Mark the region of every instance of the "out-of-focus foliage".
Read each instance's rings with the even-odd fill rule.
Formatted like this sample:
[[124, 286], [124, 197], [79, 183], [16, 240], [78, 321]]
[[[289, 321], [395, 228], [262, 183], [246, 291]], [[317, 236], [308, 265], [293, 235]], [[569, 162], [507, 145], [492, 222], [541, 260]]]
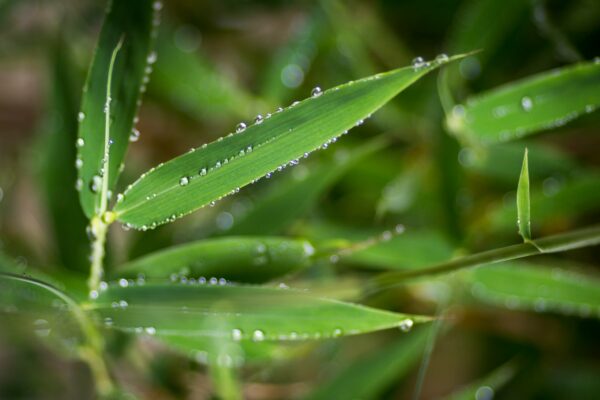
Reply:
[[[597, 399], [600, 395], [599, 251], [597, 229], [583, 229], [600, 223], [600, 112], [600, 2], [544, 0], [359, 1], [315, 0], [294, 3], [278, 1], [116, 1], [104, 21], [109, 2], [0, 0], [0, 398], [94, 398], [94, 394], [166, 399], [468, 398]], [[104, 281], [90, 291], [86, 285], [91, 241], [97, 242], [97, 224], [85, 229], [103, 193], [90, 190], [107, 154], [111, 214], [97, 215], [96, 223], [111, 225], [107, 236]], [[472, 266], [481, 255], [493, 264], [430, 277], [420, 272], [434, 266]], [[566, 234], [565, 251], [537, 255], [554, 234]], [[220, 164], [214, 180], [203, 186], [201, 161]], [[514, 244], [533, 260], [499, 263]], [[115, 53], [108, 113], [104, 113], [109, 63]], [[383, 272], [395, 277], [391, 289], [374, 286]], [[349, 82], [406, 66], [382, 78], [343, 86]], [[179, 218], [233, 190], [233, 195]], [[442, 316], [431, 335], [429, 317]], [[448, 64], [444, 55], [468, 54]], [[244, 155], [257, 139], [261, 148]], [[243, 186], [268, 172], [268, 178]], [[421, 77], [439, 63], [445, 66]], [[149, 230], [166, 218], [169, 224]]]

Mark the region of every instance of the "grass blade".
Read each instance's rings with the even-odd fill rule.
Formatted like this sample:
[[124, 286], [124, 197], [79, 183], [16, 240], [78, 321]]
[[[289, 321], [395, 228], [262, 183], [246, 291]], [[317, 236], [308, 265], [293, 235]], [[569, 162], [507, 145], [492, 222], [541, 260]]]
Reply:
[[[219, 285], [145, 284], [125, 287], [110, 285], [89, 307], [111, 321], [111, 326], [124, 331], [173, 336], [186, 336], [228, 337], [235, 340], [272, 341], [290, 341], [333, 337], [358, 334], [415, 323], [425, 322], [430, 318], [383, 311], [359, 305], [315, 297], [304, 292], [288, 289], [277, 289], [261, 287]], [[220, 316], [228, 326], [235, 327], [230, 330], [220, 330], [212, 324], [207, 316]]]
[[465, 106], [455, 106], [447, 118], [447, 124], [451, 131], [467, 141], [488, 144], [517, 139], [543, 130], [555, 128], [563, 125], [582, 114], [592, 112], [600, 103], [600, 62], [589, 62], [574, 65], [538, 74], [519, 81], [513, 82], [468, 99]]
[[[330, 143], [345, 132], [360, 123], [397, 94], [424, 75], [440, 66], [443, 61], [415, 67], [406, 67], [345, 84], [315, 95], [265, 119], [259, 118], [256, 123], [236, 134], [232, 134], [172, 160], [144, 174], [121, 196], [114, 209], [118, 220], [139, 229], [157, 226], [174, 220], [238, 190], [243, 186], [285, 167], [288, 163], [295, 164], [302, 156]], [[450, 58], [454, 61], [461, 56]]]
[[467, 280], [472, 286], [471, 294], [480, 301], [513, 309], [541, 312], [552, 312], [568, 315], [575, 315], [598, 318], [600, 310], [600, 282], [598, 278], [562, 269], [537, 266], [525, 263], [513, 262], [473, 269], [467, 276]]
[[[79, 169], [77, 185], [81, 204], [86, 215], [91, 218], [100, 207], [102, 202], [102, 176], [107, 175], [107, 192], [114, 189], [134, 125], [134, 120], [149, 71], [149, 65], [153, 60], [150, 54], [154, 27], [158, 22], [157, 10], [160, 3], [156, 3], [152, 0], [137, 0], [133, 2], [112, 1], [109, 7], [100, 36], [94, 57], [88, 75], [79, 115], [79, 136], [77, 140]], [[106, 116], [110, 111], [110, 143], [108, 161], [108, 167], [103, 170], [105, 142]], [[121, 40], [123, 44], [112, 74], [108, 75], [109, 68], [113, 52]], [[107, 102], [107, 83], [112, 79], [112, 94], [107, 111], [105, 107]]]
[[210, 239], [182, 245], [153, 253], [127, 263], [119, 271], [119, 276], [132, 277], [141, 274], [148, 278], [167, 278], [175, 274], [179, 280], [179, 275], [194, 279], [216, 277], [242, 282], [253, 283], [261, 283], [309, 266], [315, 251], [312, 245], [308, 241], [271, 237], [226, 237], [228, 238]]
[[378, 399], [388, 386], [410, 372], [417, 362], [423, 351], [426, 343], [428, 330], [420, 329], [365, 358], [352, 363], [331, 380], [320, 384], [316, 390], [307, 396], [306, 400], [331, 399]]
[[79, 205], [78, 194], [73, 184], [77, 178], [77, 173], [74, 167], [76, 160], [76, 150], [73, 145], [77, 135], [77, 110], [78, 104], [76, 70], [69, 53], [64, 37], [61, 35], [52, 48], [53, 52], [50, 74], [52, 86], [50, 92], [49, 104], [54, 106], [49, 108], [47, 123], [47, 135], [42, 139], [40, 151], [43, 155], [40, 174], [41, 182], [45, 190], [46, 204], [54, 238], [58, 252], [59, 263], [67, 269], [74, 271], [80, 271], [87, 268], [89, 245], [85, 232], [87, 220]]
[[527, 148], [525, 150], [522, 167], [517, 188], [517, 221], [519, 233], [526, 242], [531, 240], [530, 194], [529, 185], [528, 158], [528, 153]]
[[237, 217], [233, 226], [225, 233], [237, 235], [259, 234], [263, 235], [279, 233], [297, 219], [307, 213], [330, 187], [355, 164], [382, 148], [387, 143], [381, 137], [366, 143], [350, 153], [344, 153], [343, 157], [336, 157], [332, 162], [325, 162], [315, 167], [304, 178], [299, 181], [293, 177], [286, 182], [275, 186], [272, 191], [256, 202], [253, 208], [241, 217]]
[[496, 396], [496, 392], [508, 383], [512, 379], [516, 372], [517, 363], [513, 361], [509, 361], [491, 372], [486, 376], [479, 380], [452, 394], [444, 398], [447, 400], [459, 400], [482, 399], [491, 399]]

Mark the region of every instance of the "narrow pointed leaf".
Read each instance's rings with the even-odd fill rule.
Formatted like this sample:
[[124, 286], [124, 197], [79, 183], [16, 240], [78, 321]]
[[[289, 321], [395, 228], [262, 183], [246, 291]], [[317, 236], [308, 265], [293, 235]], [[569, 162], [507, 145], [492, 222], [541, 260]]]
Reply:
[[308, 241], [271, 237], [228, 237], [226, 238], [210, 239], [182, 245], [153, 253], [127, 263], [119, 269], [119, 276], [132, 277], [142, 273], [147, 278], [169, 278], [172, 274], [181, 275], [187, 278], [203, 278], [217, 277], [240, 282], [255, 283], [264, 282], [306, 267], [310, 264], [315, 251], [312, 245]]
[[150, 54], [155, 25], [159, 22], [154, 0], [138, 0], [127, 2], [114, 0], [110, 3], [87, 79], [79, 115], [78, 155], [81, 165], [78, 174], [77, 186], [80, 190], [80, 201], [86, 215], [91, 218], [99, 206], [101, 193], [97, 186], [100, 178], [104, 155], [105, 131], [105, 107], [107, 92], [108, 73], [112, 54], [121, 39], [122, 45], [115, 63], [112, 77], [110, 111], [111, 120], [110, 127], [110, 144], [108, 162], [108, 190], [114, 189], [134, 125], [134, 120], [148, 73], [147, 69], [152, 61]]
[[525, 241], [531, 240], [530, 205], [529, 175], [528, 168], [528, 153], [526, 148], [525, 150], [522, 167], [517, 188], [517, 221], [519, 233]]
[[397, 382], [410, 372], [422, 355], [426, 344], [429, 330], [421, 329], [406, 336], [368, 356], [354, 362], [329, 381], [321, 383], [314, 392], [307, 396], [305, 400], [332, 399], [379, 399], [382, 394], [392, 383]]
[[[89, 307], [105, 318], [111, 318], [111, 327], [130, 332], [149, 330], [159, 335], [176, 336], [189, 336], [228, 337], [238, 340], [275, 341], [314, 339], [357, 334], [395, 327], [404, 321], [425, 322], [429, 318], [383, 311], [359, 305], [315, 297], [304, 292], [288, 289], [219, 285], [146, 284], [126, 287], [110, 286]], [[234, 329], [225, 331], [210, 323], [208, 316], [218, 316]]]
[[344, 84], [307, 99], [246, 128], [243, 132], [225, 137], [174, 159], [142, 175], [124, 194], [115, 207], [117, 219], [136, 228], [151, 227], [169, 222], [236, 191], [240, 188], [300, 158], [341, 135], [371, 114], [404, 89], [424, 75], [442, 65], [436, 61], [420, 68], [407, 67]]
[[541, 131], [561, 126], [582, 114], [592, 112], [600, 105], [600, 62], [587, 62], [541, 73], [497, 88], [468, 99], [465, 106], [456, 106], [447, 118], [449, 128], [468, 141], [491, 143], [512, 140]]
[[448, 400], [460, 400], [483, 399], [490, 399], [495, 397], [497, 392], [512, 379], [516, 372], [516, 362], [510, 360], [509, 362], [492, 371], [486, 376], [479, 380], [453, 393], [444, 399]]
[[521, 310], [544, 312], [552, 312], [562, 314], [598, 318], [600, 314], [600, 278], [562, 269], [537, 266], [521, 262], [512, 262], [475, 269], [466, 276], [472, 287], [471, 292], [475, 298], [484, 302]]

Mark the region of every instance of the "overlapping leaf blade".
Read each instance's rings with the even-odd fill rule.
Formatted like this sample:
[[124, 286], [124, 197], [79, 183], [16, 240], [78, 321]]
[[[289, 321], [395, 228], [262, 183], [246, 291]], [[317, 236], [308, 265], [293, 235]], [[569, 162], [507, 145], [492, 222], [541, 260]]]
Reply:
[[[246, 128], [243, 133], [233, 134], [176, 158], [144, 174], [124, 194], [115, 207], [117, 219], [136, 228], [152, 227], [171, 221], [236, 191], [241, 187], [298, 159], [341, 135], [374, 112], [401, 91], [427, 73], [438, 67], [441, 62], [433, 62], [418, 68], [406, 67], [345, 84], [326, 91], [320, 95], [307, 99]], [[457, 55], [452, 60], [462, 57]]]
[[391, 383], [400, 379], [412, 369], [424, 351], [429, 330], [424, 329], [414, 332], [407, 336], [366, 357], [351, 364], [338, 375], [331, 380], [322, 384], [306, 398], [307, 400], [330, 399], [334, 398], [345, 399], [353, 398], [366, 399], [373, 399], [380, 398], [381, 394]]
[[132, 261], [124, 265], [119, 271], [120, 276], [134, 277], [138, 274], [142, 274], [148, 278], [167, 278], [174, 274], [181, 274], [188, 278], [204, 278], [217, 277], [240, 282], [255, 283], [264, 282], [279, 276], [307, 267], [310, 263], [315, 252], [313, 246], [307, 241], [273, 237], [229, 237], [225, 238], [210, 239], [182, 245], [156, 252]]
[[582, 114], [595, 110], [600, 104], [600, 62], [587, 62], [541, 73], [497, 88], [468, 99], [465, 106], [456, 106], [448, 116], [447, 122], [450, 129], [467, 141], [485, 143], [491, 143], [512, 140], [544, 130], [561, 126]]
[[521, 262], [511, 262], [497, 265], [482, 267], [469, 272], [466, 280], [472, 284], [471, 292], [475, 298], [488, 303], [501, 305], [511, 308], [541, 312], [553, 312], [569, 315], [579, 315], [583, 317], [598, 317], [600, 309], [600, 280], [596, 277], [589, 276], [564, 269], [543, 267]]
[[[166, 336], [190, 336], [227, 337], [238, 340], [303, 340], [357, 334], [394, 327], [409, 319], [415, 323], [428, 321], [427, 317], [400, 314], [374, 309], [359, 305], [315, 297], [304, 292], [288, 289], [277, 289], [261, 287], [218, 285], [148, 284], [124, 287], [111, 286], [94, 301], [90, 308], [111, 321], [111, 327], [131, 332], [144, 331]], [[232, 330], [224, 331], [213, 325], [209, 316], [221, 318]]]
[[142, 90], [149, 72], [147, 68], [153, 57], [149, 57], [153, 38], [153, 31], [158, 21], [157, 8], [153, 0], [138, 0], [127, 2], [114, 0], [110, 3], [92, 63], [88, 75], [79, 115], [78, 152], [79, 178], [77, 185], [80, 190], [80, 201], [87, 217], [93, 216], [100, 202], [100, 190], [92, 190], [94, 178], [101, 176], [104, 153], [105, 131], [105, 111], [109, 65], [113, 51], [121, 40], [123, 44], [114, 66], [111, 89], [110, 113], [111, 117], [110, 128], [109, 169], [103, 172], [108, 173], [108, 190], [113, 190], [116, 183], [133, 128]]

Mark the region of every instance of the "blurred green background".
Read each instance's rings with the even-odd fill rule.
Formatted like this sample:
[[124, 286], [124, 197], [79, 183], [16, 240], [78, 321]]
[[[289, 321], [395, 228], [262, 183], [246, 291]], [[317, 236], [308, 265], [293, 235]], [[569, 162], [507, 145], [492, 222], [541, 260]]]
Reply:
[[[376, 270], [420, 267], [461, 254], [518, 243], [514, 200], [524, 147], [528, 146], [532, 194], [533, 236], [551, 235], [600, 221], [600, 113], [589, 113], [568, 124], [521, 140], [480, 148], [466, 147], [445, 130], [436, 72], [408, 89], [366, 122], [326, 150], [315, 153], [307, 161], [179, 221], [146, 233], [113, 229], [109, 238], [108, 269], [159, 248], [218, 235], [283, 234], [318, 241], [330, 239], [364, 240], [402, 223], [407, 234], [335, 263], [322, 262], [292, 279], [292, 283], [310, 280], [315, 290], [353, 300], [362, 280]], [[365, 1], [175, 1], [165, 2], [156, 51], [158, 56], [139, 116], [139, 139], [131, 145], [119, 187], [123, 187], [152, 166], [232, 131], [237, 124], [309, 96], [313, 86], [328, 88], [350, 80], [410, 64], [413, 58], [483, 50], [447, 68], [447, 84], [457, 103], [471, 95], [540, 72], [600, 56], [600, 4], [597, 0]], [[0, 0], [0, 260], [24, 270], [39, 269], [66, 282], [83, 280], [88, 268], [85, 223], [75, 192], [75, 139], [81, 90], [103, 18], [105, 2]], [[450, 309], [451, 320], [440, 332], [425, 379], [421, 398], [444, 398], [510, 360], [516, 364], [496, 398], [591, 399], [600, 398], [600, 325], [596, 319], [533, 313], [468, 301]], [[246, 365], [241, 373], [246, 399], [302, 398], [331, 383], [340, 372], [393, 349], [402, 332], [383, 332], [275, 350], [267, 359]], [[92, 382], [87, 367], [37, 340], [28, 329], [8, 329], [0, 319], [0, 398], [93, 398]], [[204, 366], [156, 343], [110, 334], [108, 350], [119, 382], [142, 398], [211, 398], [210, 383]], [[391, 290], [367, 299], [373, 307], [433, 314], [449, 282], [436, 281], [427, 285]], [[379, 385], [372, 398], [404, 399], [412, 396], [421, 355], [417, 354], [404, 370], [392, 368], [389, 360], [371, 368], [393, 371]], [[594, 247], [536, 260], [597, 274], [600, 255]], [[365, 150], [363, 145], [378, 136], [386, 141], [382, 149]], [[349, 398], [334, 391], [322, 398]], [[467, 398], [488, 399], [487, 390]]]

